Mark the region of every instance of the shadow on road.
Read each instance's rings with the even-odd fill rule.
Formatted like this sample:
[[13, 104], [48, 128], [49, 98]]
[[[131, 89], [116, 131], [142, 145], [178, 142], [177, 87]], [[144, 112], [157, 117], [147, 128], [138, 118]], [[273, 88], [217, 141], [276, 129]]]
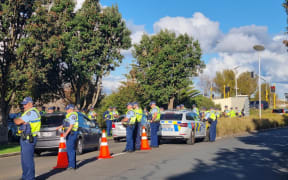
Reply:
[[236, 138], [240, 141], [248, 145], [244, 148], [225, 149], [221, 148], [210, 164], [202, 161], [196, 158], [197, 164], [196, 168], [191, 168], [191, 172], [170, 177], [169, 180], [184, 179], [221, 179], [234, 179], [238, 180], [247, 179], [261, 179], [278, 180], [276, 179], [284, 180], [288, 180], [288, 129], [281, 129], [279, 130], [270, 131], [259, 133], [255, 133], [250, 136]]
[[52, 176], [56, 174], [60, 173], [64, 171], [66, 171], [66, 169], [52, 169], [52, 170], [37, 177], [36, 176], [36, 180], [42, 180], [47, 179]]

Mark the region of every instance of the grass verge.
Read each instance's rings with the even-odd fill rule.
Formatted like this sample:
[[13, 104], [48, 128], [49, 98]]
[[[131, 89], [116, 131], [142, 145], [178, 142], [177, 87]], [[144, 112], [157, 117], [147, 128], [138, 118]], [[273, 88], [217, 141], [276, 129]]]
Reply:
[[237, 134], [254, 131], [255, 130], [268, 129], [272, 128], [283, 127], [288, 125], [288, 115], [286, 115], [271, 113], [272, 112], [268, 110], [263, 112], [261, 120], [259, 118], [258, 114], [254, 112], [249, 116], [248, 117], [236, 118], [238, 117], [232, 118], [221, 118], [218, 120], [217, 129], [217, 136], [219, 137], [232, 135]]
[[8, 144], [6, 145], [1, 145], [0, 148], [0, 154], [5, 154], [9, 153], [20, 152], [20, 145], [18, 144]]

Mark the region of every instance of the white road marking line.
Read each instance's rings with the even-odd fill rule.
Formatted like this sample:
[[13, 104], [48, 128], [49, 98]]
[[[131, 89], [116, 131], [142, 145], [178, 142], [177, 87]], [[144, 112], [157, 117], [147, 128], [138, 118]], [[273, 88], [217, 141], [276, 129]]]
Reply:
[[114, 154], [112, 155], [113, 157], [125, 154], [128, 154], [126, 152], [123, 152], [121, 153]]

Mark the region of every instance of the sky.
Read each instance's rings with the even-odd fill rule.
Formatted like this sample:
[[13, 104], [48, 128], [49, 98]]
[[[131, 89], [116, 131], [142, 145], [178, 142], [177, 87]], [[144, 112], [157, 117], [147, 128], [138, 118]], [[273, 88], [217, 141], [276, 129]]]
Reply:
[[[127, 0], [104, 0], [100, 1], [103, 8], [108, 6], [117, 5], [124, 21], [131, 32], [132, 43], [139, 43], [141, 36], [145, 33], [149, 35], [153, 35], [157, 33], [162, 29], [167, 29], [178, 34], [186, 33], [199, 41], [203, 52], [202, 60], [206, 63], [206, 67], [200, 76], [206, 76], [212, 79], [215, 75], [216, 71], [220, 71], [224, 69], [232, 69], [237, 66], [237, 75], [246, 71], [253, 71], [258, 75], [258, 54], [253, 49], [253, 45], [260, 44], [264, 46], [265, 50], [259, 54], [261, 58], [261, 75], [266, 81], [276, 85], [276, 92], [280, 98], [283, 98], [284, 92], [288, 92], [288, 52], [281, 41], [288, 39], [288, 37], [285, 33], [287, 25], [287, 16], [282, 6], [283, 0], [241, 0], [237, 1], [227, 0], [177, 0], [147, 0], [143, 1]], [[103, 83], [104, 91], [107, 93], [114, 91], [119, 87], [121, 81], [125, 80], [124, 74], [128, 73], [133, 59], [131, 54], [132, 49], [121, 51], [125, 57], [121, 66], [104, 78]], [[194, 83], [197, 89], [202, 90], [199, 85], [199, 78], [194, 78]], [[84, 0], [77, 0], [78, 9]]]

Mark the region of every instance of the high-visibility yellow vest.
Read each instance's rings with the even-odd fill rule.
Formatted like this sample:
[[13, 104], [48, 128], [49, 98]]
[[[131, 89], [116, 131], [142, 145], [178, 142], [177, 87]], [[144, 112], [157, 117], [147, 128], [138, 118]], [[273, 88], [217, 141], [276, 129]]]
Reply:
[[93, 119], [96, 117], [93, 115], [97, 113], [94, 111], [89, 111], [88, 116], [88, 118]]
[[[135, 115], [128, 120], [128, 124], [132, 125], [135, 124], [136, 120], [136, 115]], [[130, 111], [133, 111], [135, 113], [133, 114], [137, 114], [135, 112], [134, 110], [129, 110], [126, 112], [126, 116]]]
[[[74, 124], [72, 128], [72, 131], [77, 131], [79, 126], [78, 117], [78, 113], [76, 112], [70, 112], [72, 113], [68, 113], [66, 116], [65, 120], [63, 121], [69, 122], [69, 119], [71, 115], [76, 115], [75, 123]], [[66, 128], [68, 128], [67, 126]]]
[[157, 115], [155, 121], [160, 121], [160, 116], [161, 116], [160, 112], [160, 108], [157, 106], [154, 107], [154, 108], [150, 110], [150, 112], [152, 115], [153, 118], [154, 114], [152, 114], [152, 111], [155, 107], [157, 110]]
[[231, 110], [230, 113], [230, 117], [236, 117], [236, 114], [234, 110]]
[[137, 122], [141, 122], [143, 116], [143, 112], [141, 108], [137, 108], [139, 109], [135, 109], [134, 111], [136, 114], [136, 118]]
[[215, 121], [217, 117], [216, 116], [214, 112], [212, 111], [210, 111], [210, 118], [214, 121]]
[[32, 107], [34, 108], [31, 108], [23, 113], [21, 117], [25, 116], [27, 113], [32, 111], [36, 112], [38, 117], [35, 119], [29, 121], [29, 123], [31, 127], [31, 132], [33, 136], [36, 136], [37, 134], [38, 131], [39, 133], [41, 126], [41, 116], [39, 112], [36, 108]]

